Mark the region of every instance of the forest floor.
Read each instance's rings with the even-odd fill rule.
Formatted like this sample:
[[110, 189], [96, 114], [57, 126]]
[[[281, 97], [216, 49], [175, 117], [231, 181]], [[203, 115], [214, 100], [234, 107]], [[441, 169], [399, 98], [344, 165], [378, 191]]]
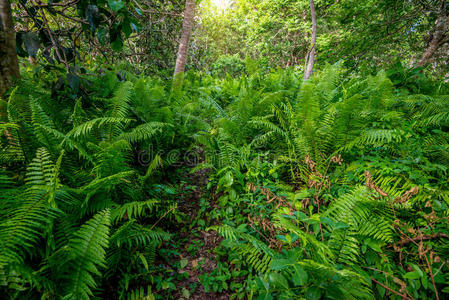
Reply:
[[[207, 170], [203, 170], [187, 175], [186, 182], [182, 188], [185, 192], [183, 199], [179, 204], [178, 209], [186, 215], [187, 222], [192, 225], [186, 227], [187, 231], [182, 231], [177, 234], [179, 241], [178, 249], [182, 263], [179, 273], [187, 273], [188, 276], [183, 280], [177, 283], [177, 289], [174, 299], [181, 299], [206, 300], [210, 299], [219, 300], [229, 299], [232, 293], [229, 291], [223, 291], [222, 293], [206, 292], [200, 281], [200, 275], [206, 273], [211, 273], [217, 266], [217, 262], [215, 250], [222, 240], [215, 230], [205, 231], [198, 224], [199, 219], [205, 216], [198, 215], [201, 209], [201, 200], [206, 194], [205, 192], [208, 179], [208, 175]], [[212, 198], [208, 203], [209, 207], [206, 209], [210, 210], [214, 205]], [[188, 189], [191, 185], [195, 189]], [[189, 291], [186, 296], [186, 290]], [[207, 224], [208, 220], [204, 220]]]

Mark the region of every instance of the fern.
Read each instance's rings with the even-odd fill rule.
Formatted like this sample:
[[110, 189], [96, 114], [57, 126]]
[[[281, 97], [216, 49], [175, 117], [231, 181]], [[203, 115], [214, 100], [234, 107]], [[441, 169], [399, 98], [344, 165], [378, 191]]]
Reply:
[[67, 263], [69, 265], [70, 274], [67, 274], [68, 283], [67, 283], [65, 299], [89, 299], [93, 294], [91, 289], [96, 286], [95, 280], [93, 276], [101, 276], [98, 267], [105, 267], [105, 256], [108, 245], [110, 220], [110, 213], [108, 209], [98, 213], [91, 219], [86, 222], [78, 231], [74, 233], [73, 237], [69, 242], [71, 260]]
[[151, 291], [151, 286], [148, 286], [146, 290], [142, 287], [136, 289], [128, 293], [127, 296], [121, 298], [119, 299], [128, 300], [154, 300], [155, 298], [154, 294]]
[[171, 235], [161, 230], [154, 230], [138, 224], [133, 221], [129, 221], [124, 224], [111, 236], [110, 240], [112, 245], [119, 247], [125, 246], [129, 247], [135, 247], [137, 246], [144, 247], [156, 242], [166, 241], [170, 239]]
[[108, 125], [113, 128], [113, 125], [121, 125], [126, 124], [132, 121], [132, 119], [125, 118], [119, 117], [99, 117], [101, 118], [96, 118], [88, 121], [74, 128], [66, 134], [67, 138], [71, 138], [75, 139], [80, 138], [84, 138], [88, 137], [91, 133], [93, 129]]
[[41, 189], [27, 189], [19, 195], [17, 199], [22, 199], [18, 204], [16, 199], [12, 199], [1, 206], [8, 212], [0, 223], [0, 269], [9, 264], [22, 263], [27, 255], [33, 255], [33, 249], [44, 235], [46, 230], [53, 220], [61, 213], [51, 207], [48, 200], [49, 192]]
[[[134, 174], [134, 171], [124, 171], [126, 172], [122, 172], [102, 178], [97, 178], [88, 183], [87, 185], [82, 187], [83, 190], [88, 191], [94, 191], [98, 189], [110, 187], [121, 182], [123, 182], [124, 178], [125, 178]], [[107, 185], [104, 184], [107, 183]]]
[[33, 185], [41, 186], [50, 185], [53, 181], [55, 177], [54, 176], [55, 166], [52, 162], [50, 153], [44, 148], [39, 148], [36, 152], [36, 156], [29, 165], [27, 169], [26, 181], [28, 185], [32, 186]]
[[148, 122], [150, 123], [143, 124], [133, 128], [130, 132], [126, 132], [121, 134], [119, 138], [120, 139], [124, 139], [129, 142], [132, 143], [148, 140], [156, 134], [162, 131], [164, 127], [170, 126], [172, 125], [164, 123], [156, 122]]
[[363, 131], [359, 137], [355, 139], [350, 143], [348, 143], [345, 147], [346, 150], [350, 149], [356, 145], [361, 145], [365, 146], [368, 145], [372, 145], [376, 147], [382, 146], [393, 142], [398, 143], [402, 141], [402, 135], [403, 135], [400, 131], [393, 129], [371, 129], [369, 130]]
[[[350, 229], [355, 232], [346, 234], [350, 239], [354, 233], [374, 238], [381, 241], [388, 242], [392, 242], [392, 223], [393, 217], [391, 207], [388, 202], [381, 200], [376, 200], [372, 191], [370, 191], [365, 187], [358, 187], [351, 192], [342, 196], [326, 211], [325, 216], [329, 216], [336, 222], [342, 222], [348, 225]], [[354, 243], [352, 249], [358, 248]]]
[[119, 85], [119, 86], [114, 92], [114, 97], [109, 101], [111, 106], [109, 112], [109, 116], [113, 118], [126, 118], [129, 112], [129, 105], [131, 98], [133, 88], [133, 84], [128, 81]]
[[116, 222], [122, 219], [133, 219], [137, 217], [143, 216], [148, 209], [150, 212], [159, 201], [152, 198], [151, 200], [135, 202], [129, 202], [122, 205], [112, 210], [111, 215], [112, 222]]
[[269, 266], [272, 260], [275, 255], [274, 251], [268, 247], [262, 242], [250, 235], [246, 233], [240, 232], [234, 228], [227, 225], [216, 227], [212, 227], [209, 229], [217, 230], [219, 234], [223, 236], [233, 242], [231, 247], [234, 251], [240, 255], [245, 258], [246, 263], [253, 267], [257, 272], [261, 272], [263, 273], [269, 271]]
[[331, 237], [328, 242], [332, 250], [335, 257], [335, 263], [343, 263], [347, 265], [353, 265], [359, 262], [360, 248], [361, 245], [356, 236], [357, 232], [352, 229], [341, 229], [337, 230], [334, 230]]
[[53, 121], [47, 115], [39, 104], [36, 99], [31, 96], [30, 95], [31, 118], [32, 123], [34, 128], [34, 134], [41, 143], [49, 149], [55, 148], [55, 145], [51, 138], [43, 128], [43, 127], [53, 129], [54, 127]]
[[0, 235], [3, 239], [0, 243], [0, 249], [2, 249], [2, 255], [0, 259], [0, 266], [16, 262], [22, 262], [25, 252], [29, 251], [33, 246], [45, 232], [55, 218], [59, 215], [60, 211], [56, 210], [55, 198], [59, 200], [64, 198], [64, 193], [58, 190], [58, 177], [62, 156], [61, 154], [55, 166], [51, 160], [50, 155], [45, 148], [41, 148], [36, 151], [36, 156], [30, 164], [27, 170], [25, 190], [16, 198], [21, 200], [18, 204], [15, 198], [6, 198], [4, 205], [8, 212], [3, 222], [0, 223]]
[[144, 177], [144, 180], [148, 178], [148, 177], [152, 175], [152, 174], [158, 167], [162, 167], [163, 166], [163, 162], [162, 158], [158, 155], [156, 154], [152, 161], [151, 162], [148, 166], [147, 170]]

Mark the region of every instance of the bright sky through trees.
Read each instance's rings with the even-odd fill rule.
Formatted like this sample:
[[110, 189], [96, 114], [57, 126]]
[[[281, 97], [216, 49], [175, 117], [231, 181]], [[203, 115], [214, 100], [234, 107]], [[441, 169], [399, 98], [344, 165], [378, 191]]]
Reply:
[[216, 6], [219, 9], [226, 9], [231, 5], [232, 1], [233, 0], [210, 0], [212, 4]]

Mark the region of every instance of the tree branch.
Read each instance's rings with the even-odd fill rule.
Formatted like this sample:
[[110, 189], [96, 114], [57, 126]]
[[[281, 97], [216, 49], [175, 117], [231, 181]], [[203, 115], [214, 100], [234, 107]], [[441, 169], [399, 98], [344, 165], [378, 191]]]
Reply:
[[397, 245], [403, 245], [407, 244], [411, 242], [415, 242], [424, 240], [428, 240], [438, 238], [445, 238], [449, 239], [449, 235], [442, 233], [437, 233], [435, 234], [419, 236], [413, 238], [409, 238], [403, 239], [394, 244]]
[[404, 299], [412, 299], [405, 294], [402, 294], [392, 289], [378, 281], [372, 277], [369, 278], [375, 283], [379, 285], [389, 291], [403, 298]]

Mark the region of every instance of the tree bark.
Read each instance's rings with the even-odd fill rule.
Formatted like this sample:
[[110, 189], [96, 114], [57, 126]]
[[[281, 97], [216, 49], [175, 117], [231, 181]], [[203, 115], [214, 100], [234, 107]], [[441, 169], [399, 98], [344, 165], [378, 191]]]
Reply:
[[310, 7], [312, 22], [312, 28], [311, 45], [312, 47], [306, 58], [306, 64], [305, 68], [304, 77], [305, 80], [309, 79], [312, 73], [314, 64], [316, 47], [317, 26], [316, 17], [316, 13], [314, 4], [314, 0], [310, 0]]
[[186, 64], [190, 38], [192, 31], [194, 23], [195, 0], [186, 0], [183, 20], [182, 33], [178, 50], [176, 64], [174, 72], [174, 76], [179, 73], [185, 71], [185, 66]]
[[447, 32], [449, 25], [449, 18], [444, 2], [439, 11], [438, 17], [435, 22], [435, 26], [433, 30], [428, 39], [429, 42], [426, 49], [418, 62], [418, 66], [422, 66], [427, 64], [431, 62], [439, 48], [445, 43], [447, 42], [449, 37]]
[[18, 61], [16, 50], [16, 45], [15, 34], [12, 17], [11, 10], [10, 0], [0, 0], [0, 96], [3, 96], [6, 91], [11, 87], [15, 78], [19, 78], [20, 76]]

